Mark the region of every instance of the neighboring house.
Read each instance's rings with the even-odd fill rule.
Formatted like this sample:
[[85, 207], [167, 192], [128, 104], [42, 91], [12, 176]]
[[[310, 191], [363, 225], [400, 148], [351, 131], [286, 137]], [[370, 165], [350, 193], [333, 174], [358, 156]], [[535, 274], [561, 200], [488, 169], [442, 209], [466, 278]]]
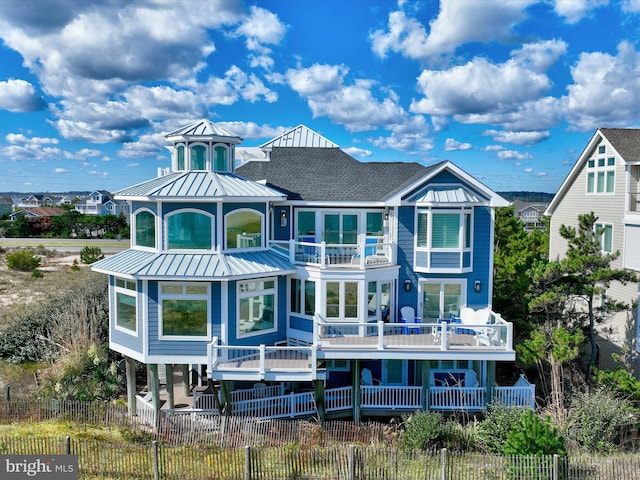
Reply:
[[74, 205], [74, 209], [85, 215], [94, 215], [98, 216], [111, 215], [119, 215], [121, 212], [121, 208], [120, 203], [114, 200], [110, 192], [103, 190], [99, 190], [90, 193], [83, 202], [79, 202]]
[[512, 203], [514, 210], [514, 215], [523, 223], [525, 231], [542, 230], [546, 229], [543, 220], [544, 214], [549, 204], [526, 202], [519, 200], [514, 200]]
[[13, 211], [13, 202], [11, 198], [9, 197], [0, 197], [0, 217], [11, 214]]
[[10, 215], [10, 220], [14, 220], [19, 217], [23, 216], [29, 218], [36, 218], [49, 217], [63, 215], [67, 212], [65, 209], [57, 207], [34, 207], [32, 208], [26, 208], [15, 212]]
[[[215, 393], [194, 405], [216, 407], [213, 397], [219, 398], [226, 411], [256, 415], [251, 405], [261, 407], [259, 416], [333, 416], [390, 415], [418, 409], [478, 411], [493, 401], [532, 407], [535, 388], [522, 378], [516, 386], [495, 386], [495, 362], [514, 361], [513, 326], [491, 310], [493, 254], [494, 209], [509, 203], [448, 160], [426, 167], [417, 163], [387, 162], [359, 162], [320, 135], [301, 125], [260, 146], [262, 152], [235, 169], [240, 137], [205, 119], [166, 135], [172, 144], [170, 173], [116, 192], [114, 198], [131, 202], [131, 248], [93, 264], [92, 269], [110, 276], [110, 347], [126, 357], [130, 409], [136, 405], [134, 359], [149, 366], [152, 407], [160, 409], [158, 364], [163, 364], [170, 380], [174, 365], [201, 373]], [[174, 406], [173, 390], [169, 385], [167, 406]]]
[[14, 202], [18, 208], [48, 207], [56, 205], [56, 200], [53, 196], [45, 194], [26, 194], [16, 198]]
[[[598, 224], [605, 229], [601, 240], [603, 251], [609, 253], [620, 251], [620, 257], [611, 265], [615, 268], [627, 268], [640, 273], [640, 153], [640, 129], [601, 128], [595, 132], [553, 199], [546, 213], [551, 216], [549, 259], [554, 260], [563, 257], [567, 249], [567, 242], [558, 234], [561, 225], [578, 227], [578, 215], [593, 212], [598, 218]], [[619, 365], [612, 360], [611, 353], [621, 353], [623, 345], [629, 348], [629, 354], [635, 354], [638, 347], [636, 330], [638, 311], [634, 310], [632, 315], [619, 313], [608, 323], [599, 327], [598, 345], [599, 349], [598, 366], [605, 368], [614, 368]], [[622, 285], [616, 282], [607, 291], [608, 295], [617, 300], [630, 303], [638, 301], [638, 284]], [[639, 364], [635, 355], [631, 359], [637, 375]]]

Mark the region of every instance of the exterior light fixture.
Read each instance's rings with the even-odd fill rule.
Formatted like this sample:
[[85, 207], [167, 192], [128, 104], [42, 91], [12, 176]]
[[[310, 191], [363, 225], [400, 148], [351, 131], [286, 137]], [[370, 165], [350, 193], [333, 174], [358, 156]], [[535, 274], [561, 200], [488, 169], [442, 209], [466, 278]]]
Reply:
[[477, 279], [474, 283], [474, 291], [476, 292], [480, 292], [481, 290], [481, 282], [478, 280]]
[[404, 287], [405, 291], [408, 292], [411, 290], [411, 281], [409, 280], [405, 280]]
[[287, 226], [287, 215], [286, 210], [282, 210], [280, 214], [280, 227], [284, 227], [283, 228]]

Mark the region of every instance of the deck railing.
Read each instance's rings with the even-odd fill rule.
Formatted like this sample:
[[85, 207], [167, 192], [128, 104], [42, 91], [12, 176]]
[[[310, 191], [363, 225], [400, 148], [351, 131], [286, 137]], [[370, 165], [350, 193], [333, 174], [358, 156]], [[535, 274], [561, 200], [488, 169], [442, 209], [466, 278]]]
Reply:
[[535, 408], [535, 384], [530, 384], [525, 386], [515, 386], [503, 387], [497, 386], [493, 388], [493, 395], [494, 401], [501, 404], [510, 406]]
[[429, 387], [429, 409], [443, 411], [479, 411], [485, 409], [486, 389], [483, 387]]
[[353, 268], [360, 269], [383, 266], [388, 266], [392, 264], [392, 243], [372, 243], [364, 242], [357, 244], [329, 244], [325, 242], [305, 241], [306, 240], [297, 241], [292, 239], [288, 241], [271, 241], [270, 245], [273, 250], [288, 257], [292, 263], [299, 264], [313, 265], [323, 269], [344, 268]]
[[361, 386], [361, 407], [364, 408], [378, 409], [383, 408], [391, 410], [417, 410], [422, 408], [422, 388], [418, 386]]

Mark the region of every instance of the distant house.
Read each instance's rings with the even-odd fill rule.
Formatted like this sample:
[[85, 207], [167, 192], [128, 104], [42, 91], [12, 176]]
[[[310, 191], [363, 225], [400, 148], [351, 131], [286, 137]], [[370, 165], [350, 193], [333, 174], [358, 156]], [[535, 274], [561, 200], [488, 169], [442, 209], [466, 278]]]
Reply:
[[10, 215], [13, 211], [13, 202], [11, 198], [9, 197], [0, 197], [0, 217], [4, 216], [5, 215]]
[[32, 208], [28, 208], [22, 209], [12, 213], [9, 217], [12, 221], [19, 217], [36, 218], [48, 217], [64, 215], [67, 211], [63, 208], [55, 207], [34, 207]]
[[79, 202], [74, 205], [75, 210], [85, 215], [94, 215], [98, 216], [109, 215], [119, 215], [121, 212], [125, 214], [127, 213], [123, 209], [123, 205], [113, 199], [111, 193], [105, 190], [98, 190], [90, 193], [84, 200], [84, 202]]
[[[594, 212], [598, 219], [598, 225], [604, 229], [601, 240], [602, 251], [609, 253], [618, 251], [622, 254], [613, 264], [613, 268], [626, 268], [640, 273], [640, 129], [599, 128], [592, 136], [550, 204], [545, 214], [551, 215], [549, 258], [553, 260], [565, 256], [568, 242], [559, 235], [560, 225], [577, 227], [579, 215]], [[623, 345], [627, 347], [637, 373], [640, 377], [640, 362], [636, 353], [640, 350], [640, 344], [637, 337], [638, 309], [630, 315], [626, 312], [616, 314], [611, 321], [598, 327], [599, 367], [612, 369], [618, 365], [612, 359], [612, 353], [621, 353]], [[625, 285], [614, 282], [607, 291], [608, 297], [631, 304], [639, 300], [639, 284], [634, 283]]]
[[524, 224], [524, 228], [526, 231], [541, 230], [545, 230], [545, 225], [543, 221], [544, 213], [548, 207], [548, 203], [527, 202], [520, 200], [514, 200], [512, 203], [514, 210], [514, 215]]

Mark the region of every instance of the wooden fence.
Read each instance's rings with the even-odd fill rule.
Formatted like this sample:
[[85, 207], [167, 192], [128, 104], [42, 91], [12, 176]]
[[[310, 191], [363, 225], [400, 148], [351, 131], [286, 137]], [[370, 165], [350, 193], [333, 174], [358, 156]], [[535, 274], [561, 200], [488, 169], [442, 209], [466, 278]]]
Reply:
[[135, 445], [63, 438], [30, 438], [0, 437], [0, 454], [41, 455], [65, 454], [78, 455], [79, 479], [90, 478], [141, 480], [197, 480], [201, 479], [240, 480], [260, 479], [265, 480], [305, 479], [322, 480], [418, 480], [566, 480], [635, 479], [640, 471], [640, 458], [636, 455], [605, 457], [578, 457], [560, 458], [556, 456], [496, 456], [477, 453], [454, 454], [444, 450], [430, 452], [410, 451], [371, 445], [344, 445], [325, 447], [303, 448], [290, 446], [282, 448], [248, 447], [229, 449], [167, 446], [155, 441], [150, 444]]

